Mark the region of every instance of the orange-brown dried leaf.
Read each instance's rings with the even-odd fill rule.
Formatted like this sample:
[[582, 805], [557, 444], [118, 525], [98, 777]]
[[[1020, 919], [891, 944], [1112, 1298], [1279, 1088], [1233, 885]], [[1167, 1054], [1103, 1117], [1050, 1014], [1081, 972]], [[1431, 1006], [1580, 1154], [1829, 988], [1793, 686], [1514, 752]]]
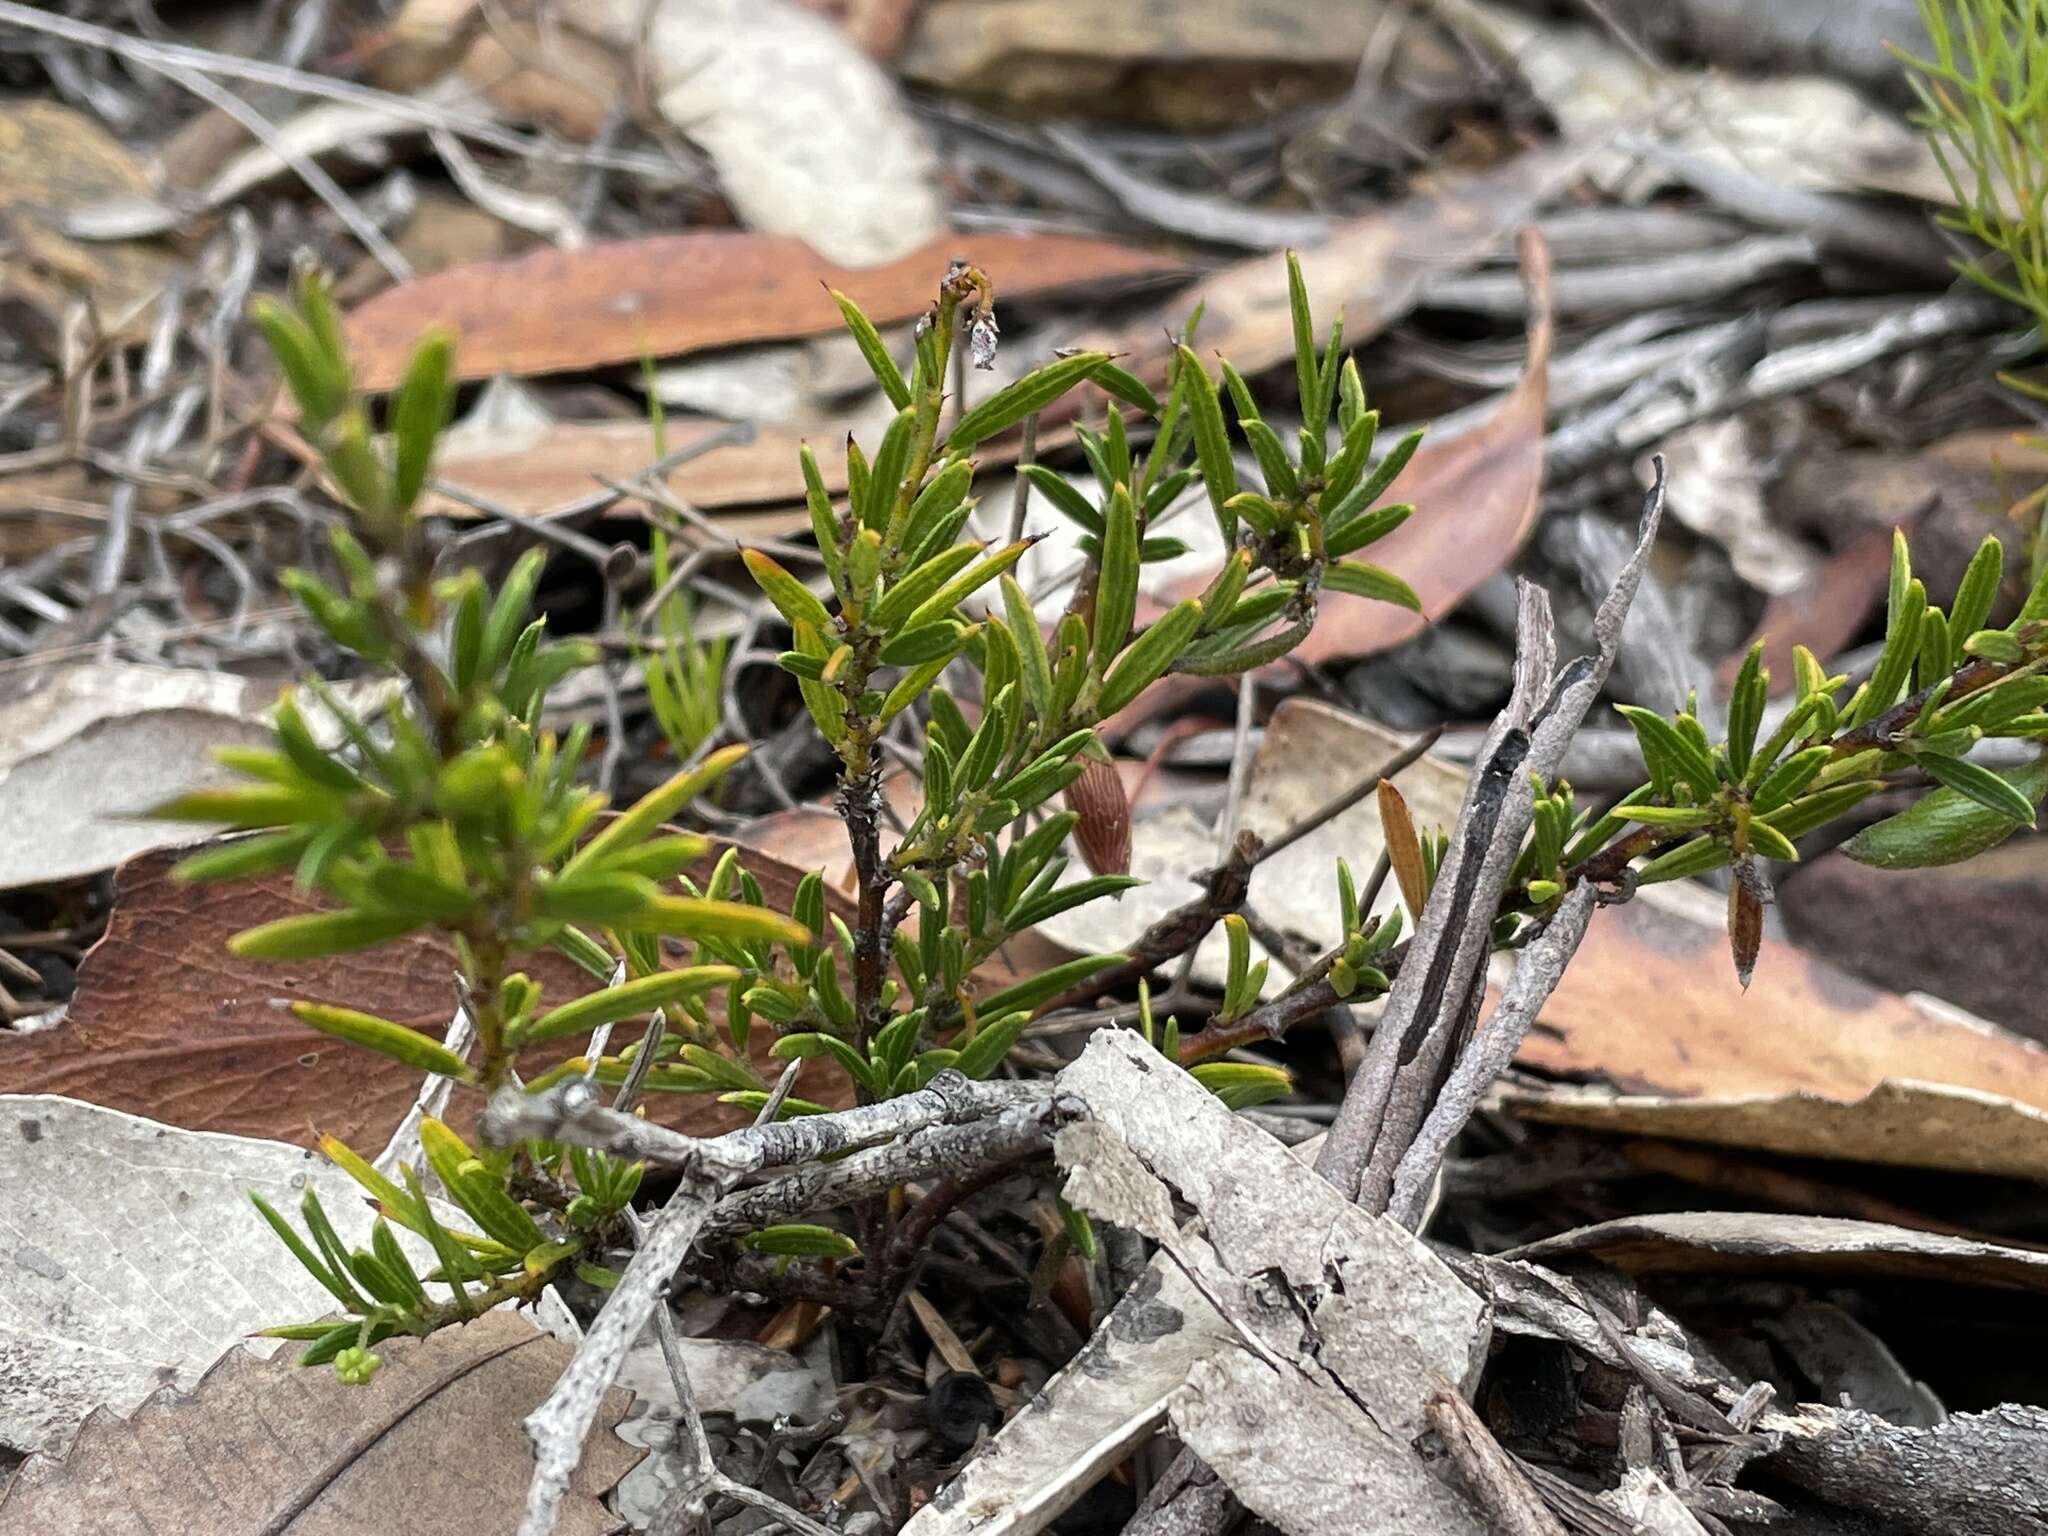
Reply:
[[[341, 1003], [440, 1037], [452, 1010], [455, 956], [440, 939], [422, 933], [368, 952], [277, 964], [239, 959], [225, 948], [230, 936], [264, 921], [319, 909], [319, 902], [293, 889], [290, 872], [258, 880], [196, 885], [171, 879], [170, 869], [188, 850], [162, 850], [137, 856], [119, 867], [107, 932], [84, 958], [69, 1013], [58, 1027], [31, 1035], [0, 1035], [0, 1093], [57, 1093], [191, 1129], [262, 1137], [311, 1146], [320, 1132], [373, 1152], [386, 1142], [419, 1091], [420, 1074], [392, 1060], [321, 1036], [283, 1011], [291, 1001]], [[646, 1101], [651, 1117], [693, 1134], [718, 1134], [748, 1122], [748, 1113], [700, 1095], [651, 1094]], [[598, 983], [564, 957], [544, 950], [517, 963], [543, 987], [546, 1004], [560, 1004], [595, 988]], [[771, 903], [786, 911], [802, 872], [751, 850], [741, 856]], [[830, 1063], [811, 1062], [800, 1081], [803, 1097], [832, 1106], [851, 1103], [850, 1085]], [[483, 1100], [475, 1089], [457, 1086], [446, 1120], [467, 1137]], [[572, 1056], [582, 1041], [544, 1043], [521, 1058], [529, 1073]], [[774, 1032], [757, 1028], [750, 1042], [756, 1072], [771, 1083], [785, 1064], [768, 1056]], [[689, 873], [701, 884], [726, 844], [714, 839], [712, 850]], [[854, 904], [828, 889], [828, 907], [851, 921]], [[716, 1022], [722, 994], [705, 999]]]
[[[358, 375], [367, 389], [384, 390], [399, 381], [418, 334], [432, 323], [453, 326], [463, 338], [456, 366], [462, 379], [542, 374], [675, 356], [707, 349], [836, 333], [843, 321], [827, 290], [837, 288], [853, 296], [878, 326], [913, 320], [932, 303], [933, 284], [962, 244], [950, 235], [886, 265], [855, 271], [826, 262], [796, 238], [734, 231], [698, 231], [533, 254], [441, 273], [395, 287], [353, 310], [344, 325]], [[1168, 275], [1185, 269], [1178, 258], [1079, 235], [987, 233], [970, 238], [975, 261], [1001, 277], [1006, 298], [1051, 292], [1101, 280]]]
[[1426, 898], [1427, 875], [1419, 839], [1405, 798], [1390, 780], [1381, 780], [1376, 790], [1385, 848], [1404, 900], [1412, 914], [1419, 916]]

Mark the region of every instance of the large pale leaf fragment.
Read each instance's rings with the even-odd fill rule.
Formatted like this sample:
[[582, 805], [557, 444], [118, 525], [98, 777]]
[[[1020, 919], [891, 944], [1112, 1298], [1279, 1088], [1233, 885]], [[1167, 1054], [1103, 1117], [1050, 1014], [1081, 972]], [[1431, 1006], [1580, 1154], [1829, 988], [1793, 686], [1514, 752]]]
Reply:
[[[250, 1203], [251, 1191], [293, 1217], [308, 1187], [316, 1191], [345, 1244], [367, 1248], [373, 1215], [354, 1181], [309, 1151], [275, 1142], [185, 1130], [48, 1094], [0, 1097], [0, 1443], [28, 1451], [60, 1449], [96, 1408], [126, 1415], [161, 1386], [188, 1390], [220, 1355], [259, 1328], [324, 1316], [334, 1300], [290, 1255]], [[404, 1239], [422, 1273], [433, 1261], [424, 1245]], [[268, 1354], [276, 1342], [251, 1346]]]
[[718, 170], [722, 188], [747, 226], [764, 232], [797, 235], [829, 259], [858, 267], [899, 257], [943, 228], [936, 159], [889, 77], [826, 18], [786, 0], [665, 0], [648, 19], [644, 0], [609, 0], [607, 33], [613, 40], [636, 45], [643, 37], [661, 114], [703, 148]]
[[[345, 1387], [329, 1372], [234, 1351], [187, 1395], [168, 1385], [129, 1419], [98, 1413], [64, 1457], [36, 1456], [23, 1467], [0, 1500], [0, 1532], [7, 1536], [357, 1536], [372, 1532], [430, 1532], [440, 1536], [500, 1536], [513, 1525], [531, 1461], [518, 1419], [565, 1365], [569, 1350], [516, 1315], [500, 1312], [421, 1340], [398, 1338], [378, 1346], [384, 1365], [366, 1386]], [[610, 1536], [624, 1528], [600, 1497], [638, 1457], [608, 1432], [629, 1399], [614, 1392], [556, 1529], [556, 1536]]]
[[[1355, 1207], [1272, 1136], [1232, 1113], [1199, 1084], [1128, 1031], [1103, 1031], [1059, 1078], [1060, 1087], [1082, 1098], [1095, 1125], [1116, 1137], [1202, 1217], [1202, 1240], [1214, 1253], [1217, 1269], [1209, 1278], [1221, 1288], [1233, 1281], [1263, 1290], [1278, 1282], [1294, 1290], [1294, 1302], [1266, 1301], [1276, 1315], [1300, 1309], [1314, 1318], [1322, 1340], [1317, 1356], [1391, 1433], [1419, 1433], [1436, 1376], [1470, 1388], [1483, 1361], [1488, 1330], [1484, 1304], [1433, 1254], [1398, 1223]], [[1113, 1208], [1097, 1213], [1118, 1221]]]
[[[74, 878], [104, 870], [141, 851], [191, 839], [192, 828], [134, 819], [134, 813], [186, 790], [228, 782], [230, 776], [210, 757], [214, 746], [269, 744], [268, 714], [278, 700], [277, 686], [223, 673], [111, 663], [87, 663], [51, 669], [26, 692], [0, 703], [0, 889]], [[333, 740], [323, 710], [309, 709], [309, 722], [324, 739]], [[355, 688], [348, 696], [357, 707], [373, 701], [373, 692]]]

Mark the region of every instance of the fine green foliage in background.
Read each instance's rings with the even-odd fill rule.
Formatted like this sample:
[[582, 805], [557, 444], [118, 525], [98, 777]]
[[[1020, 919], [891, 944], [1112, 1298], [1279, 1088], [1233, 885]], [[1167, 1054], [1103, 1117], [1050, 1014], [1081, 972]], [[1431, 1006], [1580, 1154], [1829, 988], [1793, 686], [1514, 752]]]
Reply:
[[2041, 0], [1918, 0], [1929, 49], [1925, 55], [1897, 49], [1921, 106], [1916, 121], [1926, 134], [1948, 180], [1957, 206], [1941, 222], [1982, 242], [2001, 261], [1958, 263], [1970, 279], [2028, 311], [2048, 339], [2048, 161], [2048, 5]]
[[[2048, 345], [2048, 4], [2041, 0], [1917, 0], [1929, 47], [1925, 56], [1895, 48], [1921, 106], [1915, 120], [1926, 136], [1950, 184], [1957, 210], [1940, 216], [1940, 223], [1981, 243], [1990, 255], [1955, 263], [1969, 279], [2030, 315], [2038, 342]], [[2048, 489], [2023, 498], [2009, 513], [2016, 522], [2033, 519], [2027, 572], [2036, 579], [2048, 568]], [[2037, 400], [2048, 400], [2048, 386], [2021, 374], [2001, 374], [2004, 384]]]
[[[326, 284], [310, 272], [258, 316], [349, 517], [333, 536], [333, 574], [291, 573], [290, 590], [337, 647], [406, 683], [406, 706], [375, 726], [308, 683], [345, 745], [326, 751], [296, 701], [281, 708], [274, 747], [223, 753], [242, 783], [182, 797], [159, 814], [250, 829], [186, 862], [189, 879], [291, 871], [329, 910], [261, 925], [232, 941], [246, 956], [287, 959], [371, 948], [426, 929], [453, 942], [471, 1049], [335, 1003], [297, 1006], [305, 1024], [423, 1071], [489, 1091], [532, 1092], [580, 1074], [630, 1108], [645, 1093], [701, 1094], [764, 1113], [773, 1093], [754, 1066], [757, 1026], [778, 1058], [829, 1058], [868, 1102], [921, 1089], [940, 1072], [997, 1073], [1031, 1017], [1125, 957], [1087, 954], [987, 991], [976, 970], [1037, 923], [1134, 883], [1115, 872], [1065, 881], [1076, 811], [1046, 809], [1103, 752], [1094, 729], [1166, 674], [1231, 675], [1282, 658], [1310, 633], [1327, 592], [1418, 606], [1397, 575], [1352, 558], [1411, 515], [1383, 498], [1418, 444], [1413, 432], [1375, 460], [1378, 421], [1337, 325], [1319, 343], [1298, 266], [1289, 258], [1299, 433], [1284, 441], [1227, 361], [1212, 373], [1184, 332], [1160, 396], [1099, 351], [1061, 356], [942, 424], [955, 349], [983, 361], [994, 346], [994, 294], [986, 274], [959, 263], [943, 277], [906, 375], [851, 298], [834, 296], [896, 417], [870, 449], [848, 442], [844, 504], [835, 503], [808, 448], [801, 458], [821, 580], [750, 548], [743, 561], [791, 635], [779, 659], [833, 757], [855, 878], [853, 919], [832, 909], [821, 870], [797, 882], [787, 912], [771, 910], [740, 852], [671, 828], [748, 750], [718, 740], [722, 657], [697, 650], [682, 607], [664, 616], [666, 647], [647, 659], [658, 715], [685, 767], [620, 814], [580, 779], [589, 728], [556, 735], [541, 723], [549, 688], [594, 657], [587, 643], [551, 641], [531, 613], [541, 557], [529, 553], [495, 586], [474, 569], [441, 575], [416, 510], [450, 406], [451, 342], [428, 336], [377, 429], [353, 382]], [[1766, 861], [1797, 859], [1796, 842], [1884, 787], [1935, 791], [1857, 838], [1857, 856], [1892, 865], [1965, 857], [2033, 819], [2043, 775], [1991, 773], [1968, 755], [1984, 736], [2048, 738], [2048, 582], [2004, 628], [1988, 625], [2004, 555], [1988, 540], [1947, 612], [1931, 606], [1897, 542], [1885, 649], [1872, 674], [1853, 688], [1801, 650], [1791, 706], [1773, 720], [1760, 648], [1746, 659], [1716, 741], [1696, 700], [1672, 718], [1629, 707], [1648, 781], [1610, 808], [1579, 807], [1568, 783], [1529, 783], [1535, 816], [1493, 931], [1497, 945], [1524, 943], [1576, 883], [1615, 888], [1732, 866], [1730, 936], [1744, 977], [1757, 955]], [[569, 1275], [609, 1284], [641, 1166], [544, 1142], [476, 1149], [428, 1119], [418, 1167], [387, 1175], [337, 1141], [323, 1143], [380, 1212], [371, 1248], [346, 1252], [317, 1201], [264, 1217], [348, 1316], [278, 1329], [353, 1382], [374, 1372], [378, 1339], [435, 1329]], [[1269, 1011], [1312, 987], [1323, 1002], [1380, 996], [1399, 962], [1400, 911], [1377, 918], [1341, 860], [1332, 873], [1343, 938], [1272, 1000], [1244, 918], [1226, 915], [1227, 983], [1204, 1028], [1156, 1027], [1140, 981], [1139, 1029], [1236, 1109], [1289, 1091], [1279, 1069], [1214, 1058], [1271, 1030]], [[1077, 428], [1094, 495], [1039, 467], [1023, 471], [1053, 510], [1080, 526], [1087, 565], [1049, 635], [1016, 571], [1031, 541], [972, 539], [974, 450], [1088, 383], [1105, 397], [1100, 425]], [[1162, 526], [1188, 504], [1213, 518], [1228, 552], [1207, 590], [1139, 625], [1142, 568], [1183, 548]], [[884, 1200], [853, 1235], [806, 1222], [768, 1228], [735, 1245], [782, 1265], [865, 1266], [899, 1214]], [[1448, 848], [1442, 829], [1416, 829], [1385, 785], [1382, 820], [1409, 913], [1418, 914]], [[912, 740], [923, 794], [890, 852], [881, 847], [885, 736]], [[565, 952], [604, 985], [575, 999], [545, 999], [520, 962], [548, 947]], [[564, 1039], [579, 1054], [522, 1081], [521, 1052]], [[427, 1172], [475, 1230], [450, 1229], [427, 1198]], [[437, 1264], [417, 1273], [392, 1229], [424, 1239]], [[886, 1316], [900, 1275], [867, 1280]], [[656, 584], [669, 585], [668, 541], [656, 533]], [[1257, 469], [1257, 489], [1239, 482], [1238, 451]], [[787, 1097], [785, 1117], [821, 1107]]]

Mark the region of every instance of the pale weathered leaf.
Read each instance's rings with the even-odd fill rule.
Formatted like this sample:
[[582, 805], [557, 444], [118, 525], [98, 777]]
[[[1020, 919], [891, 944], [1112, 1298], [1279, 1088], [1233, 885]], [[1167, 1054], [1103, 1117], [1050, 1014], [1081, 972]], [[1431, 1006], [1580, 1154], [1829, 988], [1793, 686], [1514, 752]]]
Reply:
[[[191, 840], [191, 826], [136, 819], [139, 812], [190, 789], [227, 783], [233, 778], [210, 757], [212, 747], [269, 745], [268, 715], [278, 701], [279, 687], [227, 673], [110, 663], [84, 663], [52, 669], [29, 691], [0, 704], [0, 890], [75, 878], [105, 870], [140, 852]], [[308, 724], [325, 742], [335, 740], [323, 710], [307, 709]], [[389, 690], [356, 688], [343, 693], [354, 708], [369, 704]]]
[[1937, 1280], [2048, 1293], [2048, 1254], [1960, 1237], [1852, 1219], [1771, 1212], [1704, 1211], [1659, 1213], [1617, 1218], [1522, 1246], [1507, 1257], [1540, 1262], [1587, 1254], [1631, 1273], [1796, 1273], [1831, 1276], [1878, 1275]]
[[[0, 1442], [24, 1450], [60, 1450], [95, 1408], [125, 1415], [161, 1386], [187, 1390], [216, 1359], [258, 1328], [319, 1318], [333, 1309], [333, 1297], [295, 1261], [247, 1198], [252, 1191], [294, 1218], [307, 1188], [316, 1190], [345, 1244], [367, 1247], [373, 1215], [354, 1180], [312, 1152], [277, 1142], [189, 1131], [53, 1095], [0, 1095], [0, 1244], [7, 1267], [0, 1308]], [[402, 1237], [423, 1270], [432, 1264], [431, 1250]]]
[[767, 233], [796, 235], [829, 259], [858, 267], [899, 258], [939, 233], [945, 224], [935, 156], [893, 80], [826, 19], [787, 0], [667, 0], [649, 13], [642, 0], [609, 0], [610, 37], [643, 48], [661, 114], [703, 149], [718, 171], [722, 187], [744, 224]]
[[[168, 1384], [130, 1417], [98, 1414], [64, 1455], [32, 1457], [0, 1497], [0, 1532], [7, 1536], [259, 1536], [359, 1536], [365, 1532], [433, 1532], [437, 1536], [501, 1536], [515, 1525], [532, 1461], [520, 1418], [545, 1392], [568, 1360], [569, 1350], [519, 1317], [502, 1311], [422, 1340], [397, 1338], [377, 1346], [384, 1365], [365, 1386], [343, 1386], [330, 1371], [234, 1351], [189, 1391]], [[562, 1508], [555, 1536], [611, 1536], [625, 1525], [607, 1510], [601, 1498], [639, 1456], [608, 1432], [628, 1403], [627, 1393], [608, 1395], [592, 1442]]]
[[1325, 1536], [1338, 1531], [1372, 1532], [1374, 1536], [1484, 1536], [1490, 1526], [1461, 1494], [1437, 1479], [1408, 1447], [1384, 1434], [1357, 1406], [1301, 1377], [1278, 1374], [1242, 1349], [1227, 1349], [1198, 1365], [1171, 1405], [1173, 1425], [1187, 1445], [1207, 1462], [1247, 1507], [1292, 1536]]
[[152, 190], [146, 173], [107, 130], [83, 112], [54, 100], [14, 99], [0, 109], [0, 217], [8, 225], [7, 281], [20, 332], [56, 358], [66, 308], [85, 297], [105, 335], [136, 342], [148, 335], [153, 300], [172, 270], [173, 255], [166, 246], [143, 240], [97, 241], [75, 239], [67, 231], [69, 214], [90, 211], [108, 201], [146, 199]]

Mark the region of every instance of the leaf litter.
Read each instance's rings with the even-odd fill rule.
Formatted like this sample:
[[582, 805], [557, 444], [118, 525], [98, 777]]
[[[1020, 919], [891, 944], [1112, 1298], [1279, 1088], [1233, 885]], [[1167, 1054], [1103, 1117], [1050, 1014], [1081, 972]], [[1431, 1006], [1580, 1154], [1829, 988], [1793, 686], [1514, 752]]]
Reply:
[[[1694, 451], [1672, 497], [1700, 534], [1665, 538], [1653, 665], [1623, 666], [1615, 693], [1710, 673], [1757, 619], [1851, 671], [1884, 577], [1860, 530], [1912, 518], [1937, 539], [2013, 503], [2038, 467], [1987, 406], [1986, 355], [2017, 357], [1982, 307], [1928, 296], [1947, 276], [1919, 210], [1857, 189], [1947, 198], [1876, 35], [1911, 7], [1795, 32], [1810, 7], [1680, 6], [1595, 27], [1470, 3], [1415, 10], [1108, 4], [1078, 41], [1069, 13], [1036, 3], [650, 8], [658, 34], [627, 35], [624, 3], [557, 5], [542, 20], [458, 0], [413, 0], [330, 76], [320, 29], [272, 38], [299, 67], [199, 54], [276, 121], [268, 140], [213, 104], [193, 113], [152, 38], [81, 39], [90, 5], [29, 18], [66, 106], [17, 112], [76, 184], [8, 205], [24, 351], [6, 361], [0, 551], [1, 677], [40, 652], [265, 675], [304, 660], [280, 625], [244, 626], [229, 589], [266, 590], [282, 547], [319, 527], [289, 496], [246, 516], [234, 499], [280, 456], [214, 430], [260, 412], [227, 342], [248, 291], [283, 271], [287, 245], [387, 232], [357, 263], [351, 323], [377, 389], [423, 323], [460, 317], [466, 377], [526, 379], [531, 415], [485, 424], [444, 462], [436, 510], [475, 540], [557, 540], [572, 625], [603, 628], [642, 578], [610, 544], [680, 502], [702, 613], [741, 653], [732, 706], [771, 764], [715, 822], [815, 797], [817, 774], [770, 744], [783, 700], [759, 687], [762, 621], [719, 595], [728, 538], [803, 540], [795, 446], [868, 427], [877, 402], [786, 366], [837, 320], [821, 281], [861, 299], [898, 353], [944, 257], [975, 255], [1025, 314], [1000, 369], [1097, 337], [1153, 384], [1190, 305], [1208, 302], [1196, 351], [1229, 353], [1261, 394], [1293, 345], [1276, 268], [1268, 243], [1301, 237], [1317, 302], [1342, 303], [1388, 419], [1442, 423], [1393, 493], [1457, 515], [1416, 518], [1385, 547], [1439, 626], [1334, 596], [1314, 671], [1263, 674], [1220, 731], [1132, 724], [1135, 866], [1157, 879], [1064, 930], [1075, 950], [1125, 944], [1200, 896], [1233, 830], [1277, 839], [1429, 728], [1492, 715], [1509, 683], [1517, 575], [1604, 589], [1598, 540], [1524, 538], [1543, 516], [1622, 534], [1639, 453]], [[788, 1388], [803, 1423], [717, 1442], [801, 1509], [1041, 1528], [1064, 1503], [1155, 1495], [1154, 1434], [1179, 1437], [1244, 1503], [1282, 1530], [1401, 1528], [1386, 1491], [1412, 1492], [1426, 1529], [1717, 1531], [1732, 1521], [1834, 1529], [1847, 1509], [1911, 1532], [2024, 1531], [2041, 1497], [2039, 1413], [1970, 1380], [2003, 1353], [1885, 1309], [1892, 1285], [1969, 1285], [1984, 1314], [2036, 1275], [2024, 1211], [2047, 1166], [2040, 1051], [1858, 962], [1788, 946], [1766, 913], [1754, 987], [1738, 994], [1707, 901], [1658, 888], [1594, 913], [1578, 956], [1445, 1169], [1431, 1249], [1346, 1205], [1340, 1251], [1375, 1274], [1408, 1274], [1469, 1331], [1418, 1352], [1399, 1306], [1373, 1317], [1398, 1358], [1357, 1362], [1329, 1277], [1260, 1223], [1331, 1199], [1261, 1126], [1300, 1136], [1341, 1092], [1317, 1025], [1250, 1047], [1232, 1067], [1294, 1069], [1292, 1099], [1235, 1120], [1226, 1156], [1186, 1125], [1142, 1125], [1124, 1085], [1063, 1078], [1099, 1112], [1061, 1134], [1070, 1201], [1102, 1219], [1085, 1263], [1043, 1184], [1018, 1174], [932, 1242], [912, 1343], [845, 1388], [745, 1338], [683, 1340], [704, 1413], [750, 1420], [747, 1377]], [[223, 977], [199, 953], [245, 919], [167, 902], [149, 853], [116, 877], [111, 928], [64, 1023], [0, 1043], [0, 1067], [157, 1117], [299, 1139], [308, 1110], [374, 1138], [415, 1101], [407, 1074], [341, 1076], [251, 1007], [273, 993], [348, 994], [433, 1034], [447, 1026], [447, 954], [418, 949], [390, 971]], [[1333, 854], [1363, 877], [1389, 839], [1362, 801], [1250, 872], [1248, 915], [1285, 956], [1331, 942]], [[29, 943], [70, 943], [124, 849], [62, 831], [37, 791], [24, 846], [69, 857], [7, 892]], [[108, 328], [143, 343], [165, 270], [196, 284], [159, 310], [192, 330], [134, 398], [174, 403], [158, 447], [131, 433], [129, 360], [99, 348]], [[1006, 1423], [961, 1467], [921, 1418], [942, 1373], [981, 1375]], [[981, 451], [988, 532], [1013, 515], [1006, 464], [1033, 454], [1073, 468], [1071, 419], [1051, 414]], [[821, 1357], [849, 1328], [812, 1303], [685, 1320]], [[623, 730], [601, 772], [660, 769], [626, 665], [576, 707]], [[1469, 778], [1428, 757], [1395, 777], [1419, 826], [1455, 826]], [[426, 228], [451, 184], [507, 261], [447, 266]], [[660, 473], [630, 368], [650, 359], [674, 446], [719, 445]], [[1524, 306], [1510, 240], [1533, 221], [1553, 248], [1552, 304]], [[150, 1069], [137, 1088], [88, 1071], [78, 1023]], [[154, 519], [220, 503], [219, 547], [166, 543]], [[1071, 1023], [1034, 1024], [1017, 1065], [1059, 1072]], [[787, 811], [755, 841], [790, 838], [789, 877], [830, 862]], [[1147, 602], [1215, 565], [1220, 547], [1148, 568]], [[190, 113], [149, 180], [134, 130]], [[1079, 553], [1048, 539], [1021, 570], [1038, 590]], [[1228, 973], [1219, 936], [1182, 973], [1198, 994]], [[1739, 1339], [1692, 1328], [1728, 1300], [1752, 1308]], [[666, 1370], [643, 1339], [630, 1380], [650, 1400]], [[1185, 1088], [1166, 1058], [1122, 1038], [1126, 1061]], [[125, 764], [165, 773], [179, 760], [163, 735]], [[96, 766], [94, 722], [53, 779]], [[1672, 1209], [1733, 1196], [1794, 1214]], [[697, 1475], [679, 1458], [639, 1519]], [[1801, 1202], [1897, 1217], [1859, 1223], [1809, 1214]], [[389, 254], [440, 277], [388, 286]], [[1557, 1412], [1525, 1434], [1532, 1381]], [[1172, 702], [1206, 710], [1223, 690], [1194, 683]], [[1234, 790], [1213, 770], [1256, 749]], [[1164, 301], [1141, 286], [1208, 274]]]

